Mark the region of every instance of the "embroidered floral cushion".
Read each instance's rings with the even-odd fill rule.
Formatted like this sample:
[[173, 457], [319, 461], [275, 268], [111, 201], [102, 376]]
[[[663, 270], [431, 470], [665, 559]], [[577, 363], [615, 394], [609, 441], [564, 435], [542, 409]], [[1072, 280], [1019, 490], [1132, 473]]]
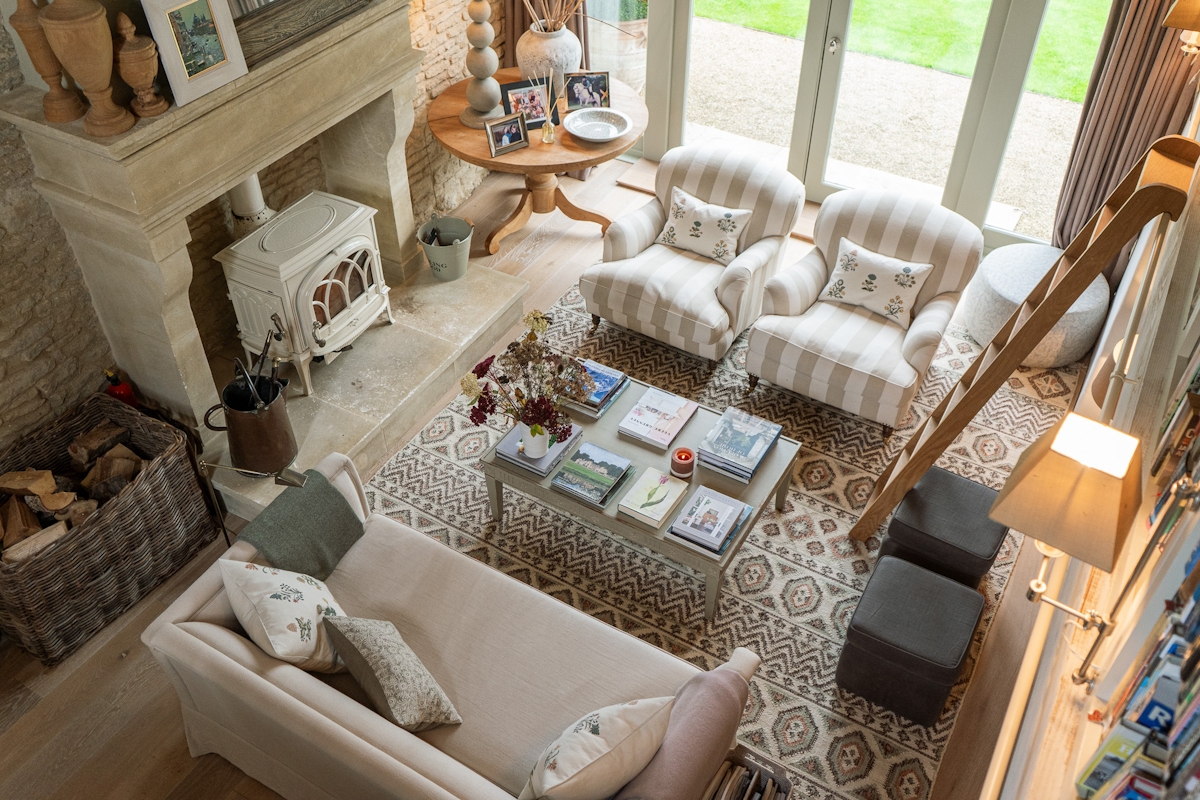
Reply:
[[405, 730], [416, 732], [447, 724], [461, 724], [462, 719], [449, 699], [390, 621], [342, 617], [326, 618], [325, 628], [333, 647], [380, 714]]
[[310, 576], [250, 563], [225, 559], [219, 561], [225, 589], [236, 616], [249, 638], [270, 656], [313, 672], [337, 672], [346, 670], [332, 648], [323, 624], [325, 618], [344, 615], [324, 583]]
[[837, 262], [819, 299], [862, 307], [900, 325], [905, 331], [909, 328], [912, 318], [912, 310], [921, 289], [934, 265], [927, 263], [912, 263], [873, 252], [843, 237], [840, 241]]
[[706, 203], [676, 187], [672, 187], [672, 200], [667, 213], [667, 221], [657, 243], [691, 251], [727, 265], [737, 256], [738, 240], [750, 219], [752, 211], [733, 209]]
[[518, 800], [603, 800], [612, 796], [649, 764], [662, 743], [669, 723], [674, 696], [632, 701], [599, 709], [585, 716], [569, 727], [545, 749], [535, 765]]

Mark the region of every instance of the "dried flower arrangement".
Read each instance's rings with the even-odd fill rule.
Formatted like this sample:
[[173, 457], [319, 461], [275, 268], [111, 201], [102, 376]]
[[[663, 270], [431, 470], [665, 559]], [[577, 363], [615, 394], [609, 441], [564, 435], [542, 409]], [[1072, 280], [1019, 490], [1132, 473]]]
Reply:
[[525, 336], [509, 345], [499, 356], [488, 356], [459, 381], [463, 393], [472, 404], [470, 418], [475, 425], [482, 425], [493, 413], [500, 413], [513, 421], [529, 426], [531, 435], [538, 436], [547, 433], [560, 442], [572, 433], [571, 420], [560, 402], [567, 400], [583, 402], [595, 388], [594, 382], [579, 360], [558, 354], [539, 338], [548, 330], [551, 319], [540, 311], [534, 310], [525, 315], [522, 321], [529, 328]]
[[[569, 19], [577, 13], [583, 4], [583, 0], [523, 0], [530, 17], [542, 28], [543, 32], [550, 32], [558, 30], [564, 27]], [[535, 9], [535, 3], [539, 7]]]

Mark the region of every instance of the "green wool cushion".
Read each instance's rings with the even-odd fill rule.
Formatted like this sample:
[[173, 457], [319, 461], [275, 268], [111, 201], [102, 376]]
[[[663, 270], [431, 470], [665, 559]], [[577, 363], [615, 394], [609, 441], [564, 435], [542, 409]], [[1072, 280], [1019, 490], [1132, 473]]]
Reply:
[[344, 496], [320, 472], [310, 469], [305, 472], [308, 479], [303, 487], [288, 487], [261, 513], [245, 527], [238, 538], [254, 546], [273, 567], [311, 576], [322, 581], [328, 578], [343, 556], [363, 534], [364, 526]]

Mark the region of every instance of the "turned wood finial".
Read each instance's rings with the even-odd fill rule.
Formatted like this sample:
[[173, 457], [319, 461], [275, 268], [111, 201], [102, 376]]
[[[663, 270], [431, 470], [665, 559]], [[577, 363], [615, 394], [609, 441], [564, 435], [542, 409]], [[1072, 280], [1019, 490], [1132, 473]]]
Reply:
[[158, 73], [157, 46], [151, 37], [138, 35], [135, 26], [125, 12], [120, 12], [117, 17], [116, 27], [121, 40], [115, 44], [118, 74], [134, 91], [136, 96], [132, 103], [133, 111], [140, 117], [151, 117], [162, 113], [168, 109], [169, 103], [154, 91], [154, 81]]

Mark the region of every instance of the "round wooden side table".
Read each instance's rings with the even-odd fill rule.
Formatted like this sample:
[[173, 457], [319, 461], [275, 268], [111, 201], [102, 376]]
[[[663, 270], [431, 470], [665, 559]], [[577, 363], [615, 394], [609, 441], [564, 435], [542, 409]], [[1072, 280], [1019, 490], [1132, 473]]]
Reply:
[[[525, 175], [525, 190], [514, 212], [487, 239], [487, 251], [495, 255], [503, 238], [521, 229], [528, 221], [532, 213], [549, 213], [558, 208], [571, 219], [598, 223], [603, 233], [612, 221], [601, 215], [579, 207], [570, 202], [559, 186], [556, 173], [578, 170], [604, 163], [626, 152], [641, 136], [647, 125], [648, 113], [643, 99], [627, 85], [610, 78], [611, 107], [628, 115], [632, 122], [630, 131], [618, 139], [604, 143], [591, 143], [573, 138], [561, 124], [556, 126], [555, 143], [543, 144], [540, 129], [530, 129], [530, 146], [493, 158], [490, 154], [486, 131], [468, 128], [459, 122], [459, 113], [468, 106], [465, 94], [467, 79], [452, 85], [434, 100], [429, 109], [429, 125], [434, 136], [446, 150], [464, 161], [496, 171]], [[497, 71], [495, 78], [502, 84], [521, 80], [518, 67]]]

